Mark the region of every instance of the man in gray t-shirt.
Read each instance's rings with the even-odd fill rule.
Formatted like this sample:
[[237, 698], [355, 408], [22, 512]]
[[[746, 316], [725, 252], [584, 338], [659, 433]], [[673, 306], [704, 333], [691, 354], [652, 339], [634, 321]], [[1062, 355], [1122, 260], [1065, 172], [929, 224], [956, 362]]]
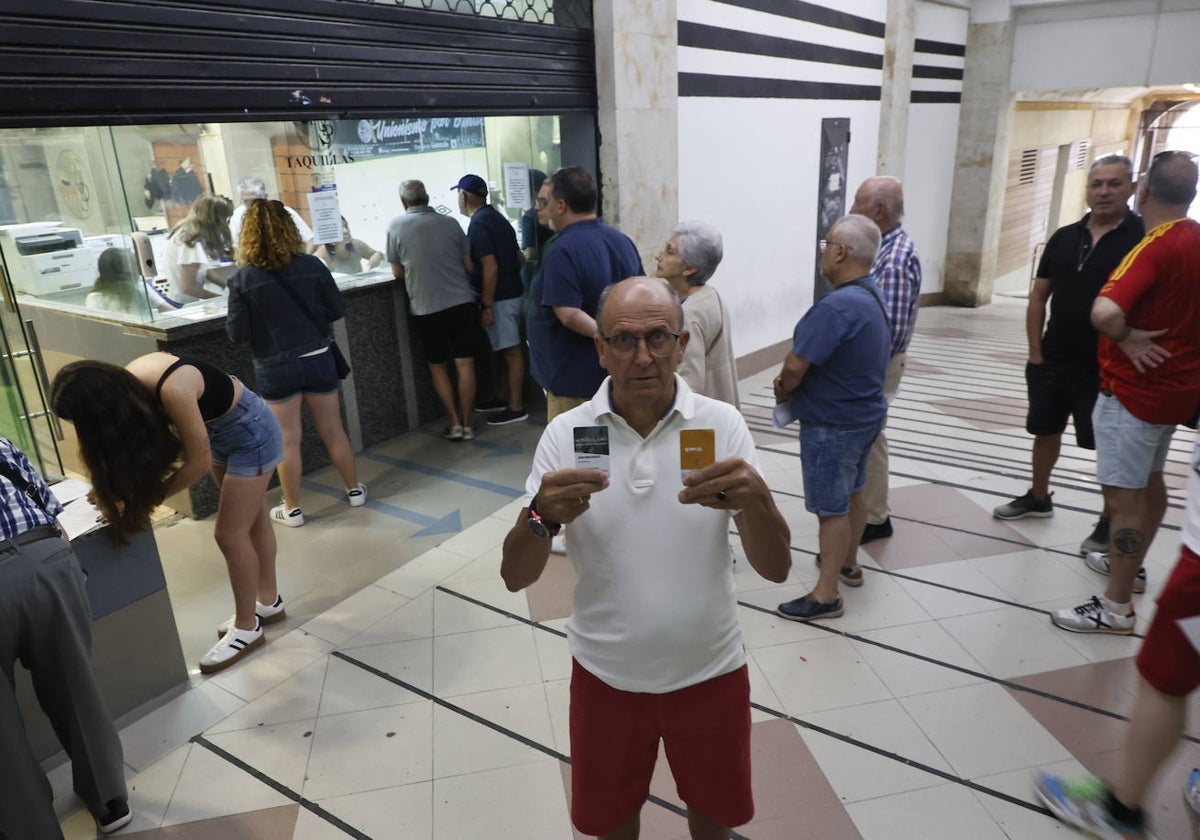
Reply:
[[[474, 357], [486, 344], [477, 302], [468, 277], [472, 267], [468, 241], [457, 221], [429, 207], [427, 190], [421, 181], [409, 180], [401, 183], [400, 198], [406, 212], [389, 223], [386, 253], [396, 279], [404, 282], [435, 390], [451, 420], [443, 435], [452, 441], [474, 438], [471, 414], [475, 397]], [[452, 357], [457, 371], [457, 403], [447, 364]]]

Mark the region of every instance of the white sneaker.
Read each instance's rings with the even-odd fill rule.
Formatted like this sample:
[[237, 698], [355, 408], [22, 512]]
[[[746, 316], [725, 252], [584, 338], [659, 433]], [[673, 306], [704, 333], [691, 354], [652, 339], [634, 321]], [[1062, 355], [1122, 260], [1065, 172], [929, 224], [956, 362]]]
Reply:
[[265, 639], [261, 620], [256, 618], [256, 626], [254, 630], [243, 630], [233, 627], [201, 658], [199, 665], [201, 673], [209, 674], [218, 672], [234, 664], [251, 651], [262, 645]]
[[476, 431], [474, 427], [469, 424], [462, 425], [462, 440], [466, 441], [473, 440], [476, 436]]
[[1053, 613], [1051, 619], [1053, 624], [1065, 630], [1081, 633], [1119, 634], [1126, 635], [1133, 634], [1136, 622], [1136, 615], [1132, 610], [1128, 616], [1120, 616], [1113, 613], [1102, 603], [1098, 597], [1093, 596], [1089, 601], [1075, 608], [1060, 610]]
[[[281, 596], [279, 594], [272, 605], [266, 605], [256, 601], [255, 612], [262, 625], [268, 625], [276, 623], [286, 618], [286, 613]], [[233, 626], [236, 616], [231, 616], [219, 625], [217, 633], [218, 638], [223, 637], [229, 630]]]
[[[1085, 559], [1085, 564], [1090, 569], [1106, 576], [1110, 575], [1110, 562], [1107, 552], [1086, 552]], [[1132, 592], [1140, 594], [1146, 592], [1147, 582], [1147, 576], [1144, 566], [1137, 571], [1132, 588]]]
[[367, 490], [366, 485], [360, 482], [354, 489], [349, 489], [345, 490], [348, 503], [352, 507], [357, 507], [365, 505], [367, 498]]
[[304, 525], [305, 521], [301, 509], [297, 507], [289, 510], [284, 502], [270, 509], [269, 515], [272, 520], [288, 527], [299, 527]]

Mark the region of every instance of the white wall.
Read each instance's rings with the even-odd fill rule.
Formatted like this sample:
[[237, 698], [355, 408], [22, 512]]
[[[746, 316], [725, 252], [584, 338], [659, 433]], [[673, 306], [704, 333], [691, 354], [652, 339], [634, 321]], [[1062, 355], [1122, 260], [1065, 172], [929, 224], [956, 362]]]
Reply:
[[1112, 87], [1165, 85], [1200, 81], [1200, 10], [1194, 0], [1112, 0], [1017, 11], [1010, 89], [1017, 91], [1090, 89]]
[[[906, 216], [903, 224], [913, 239], [922, 263], [922, 294], [942, 292], [952, 187], [953, 183], [960, 106], [955, 103], [915, 103], [910, 106], [904, 173]], [[916, 38], [954, 44], [966, 44], [968, 11], [920, 1], [917, 5]], [[962, 69], [964, 62], [962, 57], [919, 52], [914, 56], [914, 64]], [[913, 78], [913, 91], [962, 91], [962, 80]]]
[[[847, 210], [857, 183], [874, 173], [880, 107], [877, 101], [679, 97], [679, 215], [681, 219], [700, 219], [715, 225], [724, 237], [725, 257], [712, 282], [730, 309], [735, 354], [740, 356], [790, 338], [795, 323], [813, 302], [821, 118], [850, 118]], [[782, 16], [756, 12], [709, 0], [679, 0], [679, 19], [746, 32], [882, 54], [884, 39]], [[879, 69], [680, 47], [678, 71], [733, 76], [874, 85], [882, 83]], [[848, 0], [825, 4], [829, 9], [884, 22], [886, 0]]]

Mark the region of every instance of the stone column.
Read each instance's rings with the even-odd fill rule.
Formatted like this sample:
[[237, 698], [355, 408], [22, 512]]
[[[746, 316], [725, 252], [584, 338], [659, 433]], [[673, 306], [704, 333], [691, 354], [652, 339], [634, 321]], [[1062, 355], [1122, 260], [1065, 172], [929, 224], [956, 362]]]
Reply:
[[1012, 100], [1009, 86], [1013, 48], [1014, 25], [1007, 0], [983, 0], [972, 5], [967, 41], [962, 95], [944, 277], [944, 292], [948, 303], [964, 306], [979, 306], [990, 302], [994, 278], [1009, 147]]
[[617, 226], [635, 242], [648, 272], [653, 272], [652, 255], [660, 249], [678, 216], [678, 119], [677, 0], [603, 0], [594, 4], [594, 21], [599, 109], [601, 209], [606, 222]]
[[904, 178], [910, 101], [912, 84], [916, 27], [916, 8], [914, 0], [890, 0], [887, 4], [879, 130], [878, 134], [876, 174]]

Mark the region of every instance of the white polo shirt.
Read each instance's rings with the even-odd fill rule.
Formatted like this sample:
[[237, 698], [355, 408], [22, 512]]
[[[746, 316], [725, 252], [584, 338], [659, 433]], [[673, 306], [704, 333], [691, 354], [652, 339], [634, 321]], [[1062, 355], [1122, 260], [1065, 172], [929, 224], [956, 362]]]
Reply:
[[737, 456], [758, 470], [755, 446], [741, 414], [729, 404], [695, 394], [677, 374], [675, 404], [645, 440], [612, 410], [608, 377], [591, 401], [555, 417], [542, 435], [527, 483], [526, 506], [538, 489], [544, 473], [575, 467], [573, 428], [600, 425], [609, 426], [610, 486], [592, 496], [589, 509], [568, 527], [568, 549], [578, 575], [573, 614], [566, 627], [571, 654], [590, 672], [617, 690], [662, 694], [705, 681], [743, 666], [745, 658], [736, 612], [735, 589], [728, 545], [731, 513], [677, 501], [682, 486], [679, 435], [682, 429], [714, 429], [717, 460]]

